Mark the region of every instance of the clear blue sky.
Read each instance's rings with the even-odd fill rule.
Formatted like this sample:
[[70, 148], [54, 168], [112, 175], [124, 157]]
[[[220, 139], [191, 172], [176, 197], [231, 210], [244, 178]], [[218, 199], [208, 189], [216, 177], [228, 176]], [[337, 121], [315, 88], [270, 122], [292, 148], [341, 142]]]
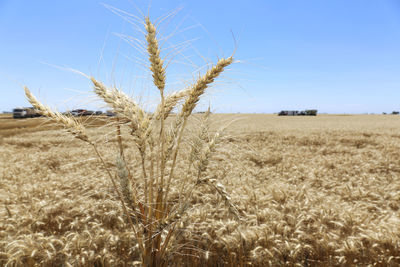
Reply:
[[[400, 0], [314, 0], [302, 1], [270, 0], [236, 1], [228, 0], [208, 1], [152, 0], [149, 12], [151, 18], [156, 18], [183, 7], [173, 19], [164, 21], [161, 25], [161, 37], [174, 33], [164, 44], [164, 54], [170, 57], [179, 49], [178, 45], [186, 40], [190, 45], [173, 58], [167, 69], [168, 91], [184, 88], [183, 79], [193, 80], [193, 71], [210, 61], [215, 62], [219, 57], [228, 56], [237, 48], [235, 56], [240, 62], [234, 64], [213, 89], [204, 104], [210, 103], [215, 112], [275, 112], [285, 109], [300, 109], [317, 108], [320, 112], [337, 113], [377, 113], [400, 110]], [[27, 106], [21, 85], [25, 84], [46, 103], [61, 110], [83, 107], [99, 108], [87, 79], [70, 71], [58, 67], [72, 68], [97, 77], [109, 84], [115, 83], [150, 107], [156, 99], [155, 90], [149, 84], [149, 76], [141, 63], [146, 57], [120, 38], [119, 34], [142, 38], [141, 33], [123, 19], [106, 8], [102, 2], [139, 16], [141, 10], [147, 14], [150, 1], [139, 0], [101, 1], [84, 0], [44, 1], [0, 0], [0, 112], [10, 110], [16, 106]]]

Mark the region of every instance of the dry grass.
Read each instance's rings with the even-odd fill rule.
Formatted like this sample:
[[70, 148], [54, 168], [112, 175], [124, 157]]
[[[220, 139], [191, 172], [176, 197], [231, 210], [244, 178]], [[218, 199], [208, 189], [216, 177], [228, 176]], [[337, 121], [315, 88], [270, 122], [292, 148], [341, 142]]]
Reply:
[[[216, 115], [211, 117], [214, 126], [236, 117], [243, 119], [231, 125], [229, 138], [224, 139], [221, 150], [214, 155], [209, 167], [210, 174], [220, 177], [244, 221], [236, 221], [214, 191], [206, 188], [194, 194], [185, 220], [178, 227], [181, 234], [167, 256], [170, 265], [226, 265], [251, 264], [257, 266], [291, 264], [318, 266], [376, 264], [382, 266], [397, 266], [400, 262], [399, 242], [400, 226], [400, 143], [398, 118], [393, 116], [320, 116], [313, 119], [302, 117], [286, 118], [269, 115]], [[115, 192], [109, 183], [103, 168], [91, 152], [82, 149], [82, 143], [57, 130], [46, 130], [5, 137], [0, 148], [2, 177], [0, 184], [0, 265], [41, 265], [46, 266], [66, 264], [85, 266], [122, 266], [140, 260], [140, 254], [122, 211]], [[110, 135], [111, 127], [87, 129], [88, 134], [102, 143], [101, 152], [110, 168], [115, 167], [115, 153], [111, 152], [118, 144], [115, 135]], [[131, 146], [125, 146], [127, 161], [135, 162], [141, 157]], [[133, 139], [123, 127], [122, 134], [125, 140]], [[178, 170], [177, 175], [184, 175], [183, 170]]]
[[0, 120], [3, 119], [11, 119], [12, 118], [12, 114], [0, 114]]

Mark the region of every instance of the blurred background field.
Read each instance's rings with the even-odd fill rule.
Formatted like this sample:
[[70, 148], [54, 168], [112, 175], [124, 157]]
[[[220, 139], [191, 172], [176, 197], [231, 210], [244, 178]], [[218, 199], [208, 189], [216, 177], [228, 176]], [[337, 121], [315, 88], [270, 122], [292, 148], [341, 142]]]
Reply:
[[[400, 120], [399, 116], [393, 115], [364, 115], [342, 114], [323, 114], [315, 117], [295, 116], [278, 116], [275, 114], [213, 114], [214, 127], [218, 127], [218, 124], [229, 123], [228, 133], [239, 134], [267, 131], [283, 131], [285, 130], [298, 132], [305, 131], [367, 131], [393, 133], [399, 132], [400, 126]], [[19, 128], [29, 129], [33, 128], [36, 131], [44, 131], [48, 128], [42, 127], [43, 124], [50, 125], [54, 125], [45, 118], [27, 119], [13, 119], [11, 114], [0, 114], [0, 136], [4, 135], [3, 130], [15, 129], [17, 134], [25, 133], [23, 131], [17, 132]], [[104, 125], [108, 122], [114, 120], [105, 116], [94, 116], [90, 117], [82, 117], [81, 120], [85, 121], [85, 125], [94, 126]]]
[[[170, 264], [179, 266], [238, 265], [264, 266], [269, 265], [309, 265], [313, 266], [362, 265], [399, 266], [400, 259], [400, 117], [392, 115], [319, 115], [315, 117], [281, 117], [270, 114], [213, 114], [211, 118], [215, 129], [231, 121], [218, 151], [213, 157], [209, 172], [225, 185], [232, 202], [236, 204], [244, 221], [236, 221], [228, 212], [218, 195], [207, 191], [195, 194], [192, 207], [187, 215], [187, 224], [178, 225], [182, 231], [170, 252]], [[16, 120], [0, 117], [0, 266], [8, 263], [20, 266], [38, 265], [47, 266], [66, 264], [77, 266], [123, 266], [138, 259], [138, 252], [114, 192], [97, 159], [86, 145], [43, 118]], [[88, 133], [96, 139], [108, 165], [115, 170], [117, 144], [114, 127], [108, 125], [113, 118], [101, 117], [83, 118], [89, 126]], [[135, 166], [138, 155], [131, 145], [125, 145], [128, 162]], [[123, 128], [124, 143], [132, 142], [128, 129]], [[194, 118], [192, 128], [196, 125]]]

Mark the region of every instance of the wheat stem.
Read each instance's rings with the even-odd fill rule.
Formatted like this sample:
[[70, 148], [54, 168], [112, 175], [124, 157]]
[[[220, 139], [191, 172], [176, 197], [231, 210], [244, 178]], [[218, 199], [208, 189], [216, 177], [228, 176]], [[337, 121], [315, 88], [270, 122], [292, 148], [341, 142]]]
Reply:
[[[160, 174], [160, 181], [158, 185], [159, 188], [158, 191], [159, 196], [157, 197], [163, 204], [163, 194], [165, 170], [165, 162], [164, 158], [165, 148], [164, 150], [165, 144], [164, 122], [165, 102], [164, 92], [165, 84], [165, 69], [163, 65], [163, 61], [160, 56], [160, 51], [156, 34], [156, 30], [155, 26], [151, 22], [148, 16], [145, 20], [146, 26], [145, 26], [147, 33], [146, 37], [147, 45], [147, 49], [149, 56], [150, 65], [150, 69], [152, 72], [154, 85], [158, 88], [160, 92], [161, 104], [161, 114], [160, 125], [159, 144], [159, 148]], [[149, 215], [152, 213], [151, 206], [150, 207]], [[154, 200], [150, 199], [151, 203]], [[160, 206], [163, 207], [164, 205]]]
[[199, 131], [192, 144], [191, 145], [191, 151], [189, 155], [189, 158], [188, 167], [186, 171], [185, 178], [183, 179], [181, 187], [179, 193], [180, 191], [179, 197], [180, 195], [180, 205], [182, 204], [181, 201], [184, 194], [184, 189], [188, 183], [189, 177], [191, 173], [191, 169], [193, 164], [196, 159], [199, 160], [201, 156], [200, 154], [202, 150], [203, 146], [204, 142], [205, 143], [208, 136], [209, 126], [210, 109], [209, 107], [207, 111], [202, 118], [200, 127]]
[[95, 144], [91, 143], [93, 144], [91, 144], [97, 156], [98, 156], [106, 170], [115, 190], [116, 190], [118, 196], [122, 207], [124, 212], [128, 218], [128, 221], [138, 241], [139, 246], [142, 251], [144, 251], [141, 235], [136, 230], [133, 223], [129, 213], [124, 202], [122, 193], [120, 192], [112, 175], [103, 158], [99, 152]]

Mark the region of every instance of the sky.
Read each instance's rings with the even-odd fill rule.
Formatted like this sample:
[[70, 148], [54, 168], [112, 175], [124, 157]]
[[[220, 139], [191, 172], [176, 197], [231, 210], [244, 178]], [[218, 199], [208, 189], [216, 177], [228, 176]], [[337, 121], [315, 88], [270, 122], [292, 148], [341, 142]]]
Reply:
[[219, 1], [143, 0], [98, 1], [90, 0], [46, 1], [0, 0], [0, 111], [10, 111], [17, 106], [30, 106], [23, 94], [23, 86], [27, 85], [39, 99], [50, 106], [61, 111], [78, 108], [107, 109], [104, 103], [98, 101], [86, 75], [93, 76], [110, 86], [116, 86], [151, 110], [158, 100], [158, 91], [152, 86], [146, 56], [143, 52], [143, 25], [138, 21], [148, 14], [158, 25], [160, 43], [167, 65], [167, 93], [185, 88], [220, 58], [234, 55], [235, 61], [208, 91], [198, 109], [210, 106], [214, 112], [271, 113], [287, 110], [317, 109], [322, 113], [379, 113], [400, 110], [400, 1], [396, 0], [317, 0], [299, 1], [279, 0]]

